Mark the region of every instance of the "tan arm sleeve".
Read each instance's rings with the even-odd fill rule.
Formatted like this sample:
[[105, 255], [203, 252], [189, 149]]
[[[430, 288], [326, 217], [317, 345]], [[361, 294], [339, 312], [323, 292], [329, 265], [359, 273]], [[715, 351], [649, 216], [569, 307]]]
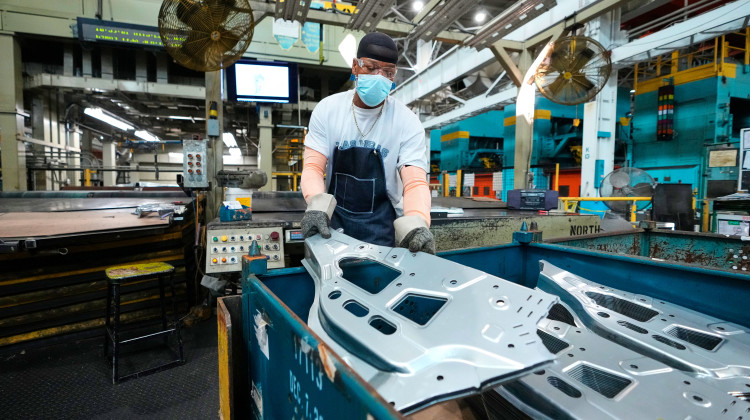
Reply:
[[306, 146], [303, 156], [304, 161], [303, 165], [303, 169], [301, 177], [301, 188], [305, 200], [309, 203], [311, 197], [325, 192], [324, 174], [327, 166], [327, 158], [322, 154]]
[[423, 169], [416, 166], [404, 166], [400, 172], [404, 187], [404, 216], [416, 215], [422, 217], [429, 227], [431, 221], [430, 215], [431, 203], [431, 197], [426, 177], [426, 173]]

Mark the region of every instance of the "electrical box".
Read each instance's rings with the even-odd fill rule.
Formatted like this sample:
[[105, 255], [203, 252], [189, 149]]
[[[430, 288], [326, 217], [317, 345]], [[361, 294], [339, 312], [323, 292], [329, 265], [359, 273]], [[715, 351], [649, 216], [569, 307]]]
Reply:
[[523, 210], [549, 210], [557, 207], [558, 196], [558, 192], [553, 190], [526, 190], [514, 189], [507, 192], [507, 202], [508, 208]]
[[207, 145], [206, 141], [198, 140], [183, 140], [183, 184], [185, 188], [206, 189], [209, 187], [207, 172]]
[[249, 254], [253, 240], [260, 246], [261, 253], [268, 257], [268, 269], [285, 268], [284, 247], [284, 234], [282, 225], [277, 226], [266, 223], [238, 222], [210, 222], [207, 227], [206, 236], [207, 240], [206, 249], [206, 274], [219, 273], [240, 272], [242, 268], [242, 256]]

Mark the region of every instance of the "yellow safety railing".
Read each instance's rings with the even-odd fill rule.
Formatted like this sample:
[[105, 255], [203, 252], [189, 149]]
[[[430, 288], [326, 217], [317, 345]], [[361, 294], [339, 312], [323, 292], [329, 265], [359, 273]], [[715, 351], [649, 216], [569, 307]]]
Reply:
[[[628, 201], [632, 202], [630, 208], [631, 209], [630, 216], [630, 221], [635, 223], [636, 219], [635, 213], [637, 201], [651, 201], [651, 197], [559, 197], [559, 201], [561, 201], [563, 205], [563, 209], [567, 212], [574, 212], [580, 201]], [[588, 211], [594, 211], [592, 210], [585, 209]]]

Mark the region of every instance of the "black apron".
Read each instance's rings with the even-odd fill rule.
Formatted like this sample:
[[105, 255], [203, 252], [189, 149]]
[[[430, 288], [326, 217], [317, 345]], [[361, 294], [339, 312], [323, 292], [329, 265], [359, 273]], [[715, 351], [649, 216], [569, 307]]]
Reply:
[[396, 215], [387, 193], [383, 161], [380, 152], [375, 149], [360, 147], [352, 147], [344, 150], [334, 148], [332, 171], [328, 192], [336, 198], [337, 205], [331, 221], [332, 228], [337, 229], [342, 228], [345, 234], [361, 241], [386, 246], [395, 246], [395, 229], [393, 225]]

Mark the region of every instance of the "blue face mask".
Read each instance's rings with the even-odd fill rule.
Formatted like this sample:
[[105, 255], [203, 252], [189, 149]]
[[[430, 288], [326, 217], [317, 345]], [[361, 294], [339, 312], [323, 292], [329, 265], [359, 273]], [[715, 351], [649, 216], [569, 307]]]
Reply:
[[363, 74], [356, 77], [356, 91], [361, 100], [367, 105], [372, 107], [376, 106], [384, 101], [392, 89], [395, 88], [395, 83], [380, 74]]

